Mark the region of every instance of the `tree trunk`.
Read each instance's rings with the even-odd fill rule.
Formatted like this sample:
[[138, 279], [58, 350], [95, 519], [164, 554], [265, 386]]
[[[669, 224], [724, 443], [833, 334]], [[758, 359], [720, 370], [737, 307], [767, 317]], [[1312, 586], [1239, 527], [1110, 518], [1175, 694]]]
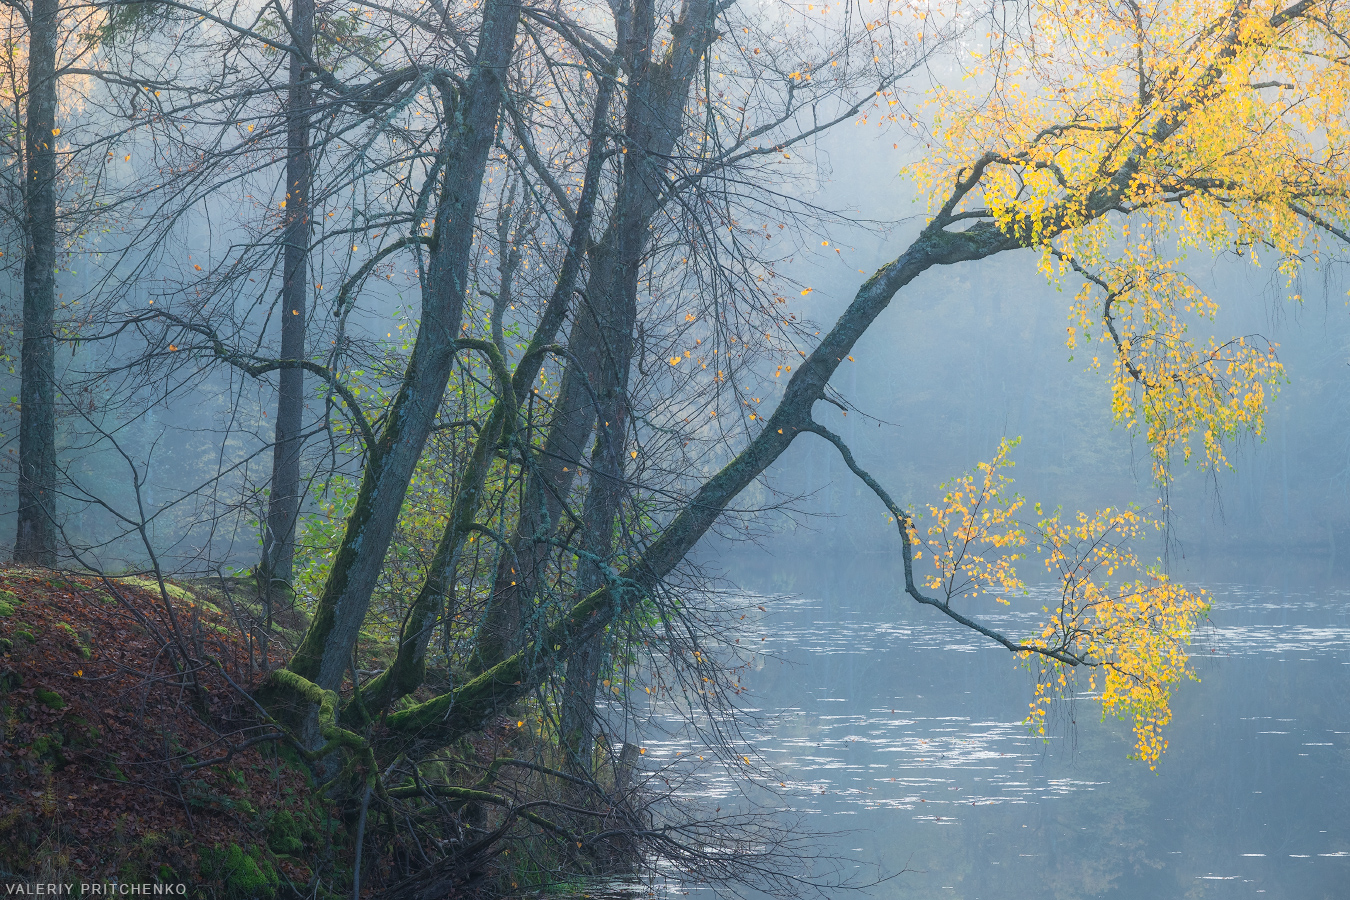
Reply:
[[[413, 692], [422, 682], [430, 639], [451, 584], [460, 552], [475, 520], [482, 491], [492, 463], [492, 453], [504, 437], [503, 430], [514, 425], [506, 419], [517, 417], [523, 400], [542, 367], [547, 346], [552, 344], [561, 328], [581, 270], [581, 262], [590, 235], [607, 143], [599, 128], [606, 119], [615, 81], [608, 77], [599, 86], [592, 121], [592, 136], [582, 190], [558, 280], [532, 339], [509, 382], [511, 396], [505, 396], [505, 385], [497, 385], [502, 392], [477, 439], [452, 504], [450, 516], [407, 620], [393, 664], [367, 686], [362, 697], [371, 712], [382, 709], [397, 698]], [[509, 275], [504, 275], [501, 293], [509, 291]]]
[[[619, 200], [611, 230], [615, 235], [613, 261], [599, 285], [604, 313], [596, 323], [599, 338], [596, 435], [583, 514], [583, 557], [579, 566], [578, 591], [583, 598], [606, 584], [615, 573], [610, 562], [615, 548], [615, 529], [624, 492], [624, 465], [629, 407], [627, 391], [632, 361], [637, 313], [638, 278], [648, 242], [650, 220], [659, 205], [660, 177], [664, 156], [649, 158], [650, 150], [661, 151], [674, 135], [657, 131], [654, 141], [633, 145], [624, 158]], [[606, 652], [606, 632], [600, 628], [568, 658], [562, 692], [560, 729], [568, 763], [581, 775], [590, 775], [595, 736], [595, 708], [600, 669]], [[652, 4], [638, 3], [634, 17], [634, 50], [628, 110], [629, 121], [642, 124], [628, 130], [651, 136], [652, 87], [650, 45], [655, 26]]]
[[[514, 653], [524, 643], [523, 614], [541, 587], [552, 545], [548, 541], [558, 528], [562, 501], [571, 489], [587, 438], [597, 423], [597, 406], [604, 406], [605, 385], [618, 383], [603, 372], [602, 363], [626, 368], [631, 362], [637, 279], [650, 232], [650, 222], [662, 204], [662, 171], [680, 134], [685, 104], [701, 58], [715, 36], [707, 0], [687, 1], [671, 31], [677, 38], [658, 65], [651, 60], [656, 11], [650, 0], [638, 0], [627, 17], [616, 17], [616, 31], [622, 44], [629, 89], [625, 113], [625, 159], [613, 215], [600, 241], [590, 254], [591, 270], [587, 303], [581, 307], [569, 341], [570, 358], [555, 406], [555, 416], [536, 470], [529, 478], [511, 552], [502, 554], [476, 655], [476, 671], [484, 671]], [[623, 375], [621, 391], [626, 392], [627, 374]]]
[[[583, 558], [579, 564], [578, 593], [583, 597], [604, 586], [609, 581], [617, 520], [624, 493], [624, 458], [628, 412], [627, 392], [636, 320], [637, 278], [648, 228], [621, 228], [619, 256], [627, 262], [617, 267], [617, 282], [608, 287], [616, 294], [606, 306], [611, 314], [598, 328], [603, 349], [599, 357], [598, 416], [583, 518]], [[603, 629], [583, 643], [576, 654], [568, 658], [562, 693], [561, 732], [568, 762], [580, 774], [589, 775], [594, 740], [595, 706], [600, 667], [607, 648]]]
[[547, 541], [558, 527], [564, 499], [570, 491], [584, 453], [585, 443], [597, 419], [591, 385], [598, 380], [595, 314], [588, 299], [579, 305], [568, 345], [569, 355], [543, 452], [538, 454], [526, 482], [523, 503], [512, 542], [513, 552], [501, 553], [493, 590], [476, 645], [471, 670], [487, 669], [519, 648], [523, 629], [523, 612], [538, 591], [553, 548]]
[[[282, 298], [281, 311], [281, 359], [303, 359], [305, 352], [308, 286], [308, 251], [312, 216], [311, 203], [312, 161], [310, 145], [310, 91], [307, 81], [307, 57], [313, 53], [314, 0], [292, 0], [292, 37], [299, 51], [290, 56], [287, 110], [288, 125]], [[301, 498], [300, 457], [304, 405], [303, 368], [292, 367], [280, 369], [273, 452], [273, 468], [259, 579], [269, 613], [276, 590], [292, 580], [296, 528]]]
[[[582, 559], [579, 565], [578, 592], [582, 598], [608, 583], [615, 543], [615, 527], [624, 493], [624, 456], [628, 410], [627, 391], [636, 314], [636, 276], [647, 228], [624, 229], [636, 240], [620, 239], [620, 251], [633, 265], [617, 267], [619, 279], [606, 287], [614, 294], [605, 305], [610, 315], [596, 325], [601, 346], [595, 424], [596, 435], [583, 510]], [[560, 728], [567, 764], [581, 776], [589, 776], [595, 737], [595, 707], [600, 668], [607, 650], [604, 631], [599, 631], [568, 658], [562, 691]]]
[[359, 492], [310, 626], [291, 663], [291, 670], [330, 691], [339, 688], [362, 624], [411, 479], [438, 412], [449, 377], [462, 321], [474, 216], [479, 201], [488, 152], [494, 140], [506, 73], [513, 52], [520, 13], [519, 0], [486, 0], [474, 61], [462, 93], [456, 97], [449, 81], [440, 84], [451, 119], [442, 155], [444, 170], [435, 219], [436, 242], [430, 254], [422, 297], [422, 317], [409, 365], [375, 447], [370, 448]]
[[[623, 494], [623, 475], [622, 456], [626, 405], [622, 402], [605, 405], [602, 415], [608, 418], [600, 424], [591, 458], [590, 482], [583, 514], [585, 556], [579, 565], [578, 592], [582, 598], [607, 584], [614, 544], [615, 526]], [[597, 692], [601, 667], [610, 643], [604, 630], [600, 630], [568, 657], [561, 694], [560, 729], [566, 764], [582, 778], [591, 775], [595, 736]]]
[[13, 559], [22, 564], [53, 566], [57, 560], [57, 535], [55, 517], [56, 493], [54, 331], [56, 246], [56, 51], [59, 16], [58, 0], [33, 0], [29, 25], [28, 96], [26, 116], [25, 240], [23, 326], [21, 351], [20, 430], [17, 533]]
[[746, 448], [702, 485], [641, 557], [621, 571], [617, 580], [591, 593], [528, 645], [489, 670], [451, 692], [388, 717], [386, 723], [396, 736], [381, 752], [410, 749], [409, 738], [428, 748], [442, 746], [478, 729], [495, 714], [536, 689], [559, 662], [568, 658], [610, 623], [629, 612], [670, 573], [716, 521], [728, 504], [787, 449], [798, 434], [812, 426], [812, 409], [833, 373], [869, 326], [886, 309], [897, 292], [929, 268], [989, 257], [1024, 245], [1021, 239], [1004, 233], [990, 223], [981, 223], [962, 232], [948, 232], [937, 223], [931, 224], [899, 258], [885, 266], [864, 283], [843, 315], [790, 378], [782, 400]]

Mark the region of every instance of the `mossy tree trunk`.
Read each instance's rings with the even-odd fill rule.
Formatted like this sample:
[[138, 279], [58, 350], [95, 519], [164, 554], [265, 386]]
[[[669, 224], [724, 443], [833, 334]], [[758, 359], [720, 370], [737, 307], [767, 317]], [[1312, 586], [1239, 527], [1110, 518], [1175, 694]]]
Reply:
[[[451, 511], [403, 630], [394, 662], [365, 688], [363, 700], [369, 711], [383, 710], [392, 701], [417, 689], [424, 679], [427, 652], [466, 539], [472, 533], [496, 450], [526, 452], [520, 441], [517, 417], [564, 320], [581, 273], [584, 252], [589, 240], [608, 142], [601, 129], [606, 120], [615, 86], [612, 74], [598, 86], [584, 181], [559, 277], [530, 343], [510, 378], [498, 376], [498, 398], [477, 437], [451, 503]], [[499, 298], [509, 296], [512, 271], [504, 267]]]
[[440, 179], [433, 231], [436, 240], [430, 251], [422, 291], [422, 315], [412, 354], [375, 446], [369, 448], [359, 491], [310, 625], [289, 667], [325, 690], [339, 687], [346, 671], [413, 474], [440, 407], [457, 348], [468, 281], [469, 253], [474, 234], [474, 217], [484, 181], [488, 153], [495, 139], [508, 67], [513, 54], [521, 9], [517, 0], [486, 0], [471, 68], [461, 90], [447, 78], [436, 79], [447, 117], [446, 136], [438, 155]]

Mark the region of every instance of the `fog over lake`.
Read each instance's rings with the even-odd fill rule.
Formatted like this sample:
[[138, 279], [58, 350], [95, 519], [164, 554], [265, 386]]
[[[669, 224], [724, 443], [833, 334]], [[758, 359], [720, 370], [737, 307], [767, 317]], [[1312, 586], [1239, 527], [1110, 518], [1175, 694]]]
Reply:
[[[1175, 695], [1169, 747], [1154, 772], [1132, 759], [1129, 724], [1100, 718], [1089, 697], [1058, 707], [1044, 741], [1023, 723], [1034, 680], [1006, 651], [896, 596], [897, 566], [870, 556], [747, 562], [737, 567], [767, 613], [744, 634], [765, 649], [744, 680], [752, 695], [746, 703], [764, 718], [745, 732], [745, 744], [783, 780], [774, 797], [753, 791], [754, 801], [781, 808], [785, 821], [820, 833], [819, 850], [851, 860], [860, 881], [886, 877], [863, 895], [889, 898], [1188, 897], [1339, 898], [1350, 884], [1350, 791], [1342, 775], [1350, 755], [1350, 711], [1342, 700], [1350, 686], [1350, 589], [1294, 571], [1218, 565], [1205, 574], [1240, 569], [1252, 582], [1202, 581], [1214, 597], [1213, 611], [1193, 645], [1199, 682], [1181, 684]], [[699, 752], [696, 742], [652, 737], [647, 755], [654, 766]], [[747, 801], [733, 779], [712, 777], [704, 798], [729, 806]], [[1033, 611], [992, 614], [989, 619], [1012, 631], [1033, 626], [1040, 609], [1033, 592]], [[673, 896], [716, 896], [718, 891], [673, 882], [660, 888]]]

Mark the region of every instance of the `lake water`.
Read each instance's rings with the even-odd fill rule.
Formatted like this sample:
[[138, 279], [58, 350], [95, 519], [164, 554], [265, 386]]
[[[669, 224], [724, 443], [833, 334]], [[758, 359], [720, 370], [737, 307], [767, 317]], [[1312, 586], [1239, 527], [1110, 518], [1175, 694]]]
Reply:
[[[889, 567], [826, 564], [745, 573], [739, 583], [763, 585], [754, 602], [767, 610], [743, 635], [764, 649], [743, 681], [762, 720], [744, 732], [745, 747], [776, 772], [776, 794], [755, 797], [818, 832], [821, 853], [845, 858], [860, 880], [894, 876], [866, 891], [867, 897], [900, 898], [1247, 898], [1313, 900], [1350, 896], [1350, 590], [1206, 582], [1215, 606], [1191, 650], [1201, 682], [1180, 684], [1174, 696], [1170, 746], [1155, 771], [1128, 757], [1133, 742], [1127, 722], [1104, 721], [1090, 699], [1061, 707], [1048, 741], [1033, 737], [1022, 721], [1032, 694], [1033, 677], [1003, 649], [896, 595]], [[697, 741], [680, 734], [644, 737], [649, 767], [697, 756]], [[704, 800], [731, 808], [746, 804], [741, 783], [708, 771], [700, 789]], [[1029, 632], [1037, 616], [1012, 610], [986, 619], [1013, 634]], [[720, 895], [705, 885], [670, 883], [658, 892], [701, 897]]]

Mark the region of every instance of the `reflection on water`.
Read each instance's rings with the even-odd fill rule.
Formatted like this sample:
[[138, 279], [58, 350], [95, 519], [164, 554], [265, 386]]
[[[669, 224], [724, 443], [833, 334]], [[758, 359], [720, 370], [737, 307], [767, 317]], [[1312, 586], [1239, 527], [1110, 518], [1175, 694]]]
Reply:
[[[839, 572], [839, 581], [756, 598], [768, 612], [750, 628], [764, 652], [744, 681], [761, 708], [759, 726], [745, 730], [746, 744], [778, 777], [765, 799], [822, 833], [822, 850], [856, 860], [860, 875], [902, 873], [867, 892], [887, 898], [1190, 898], [1285, 897], [1298, 900], [1350, 897], [1350, 795], [1346, 778], [1350, 749], [1350, 592], [1294, 592], [1210, 584], [1215, 608], [1192, 649], [1201, 681], [1178, 688], [1168, 750], [1156, 772], [1126, 758], [1132, 745], [1127, 722], [1101, 722], [1089, 698], [1063, 707], [1050, 740], [1033, 738], [1021, 721], [1031, 697], [1032, 677], [1010, 655], [921, 608], [896, 600], [883, 572], [871, 583], [855, 572]], [[649, 766], [696, 758], [700, 747], [688, 739], [647, 740]], [[736, 804], [745, 788], [729, 776], [709, 773], [706, 799]], [[986, 619], [1015, 634], [1030, 631], [1037, 614], [1012, 610]], [[711, 898], [709, 887], [670, 884], [657, 892]], [[1023, 605], [1038, 612], [1043, 601], [1033, 596]]]

